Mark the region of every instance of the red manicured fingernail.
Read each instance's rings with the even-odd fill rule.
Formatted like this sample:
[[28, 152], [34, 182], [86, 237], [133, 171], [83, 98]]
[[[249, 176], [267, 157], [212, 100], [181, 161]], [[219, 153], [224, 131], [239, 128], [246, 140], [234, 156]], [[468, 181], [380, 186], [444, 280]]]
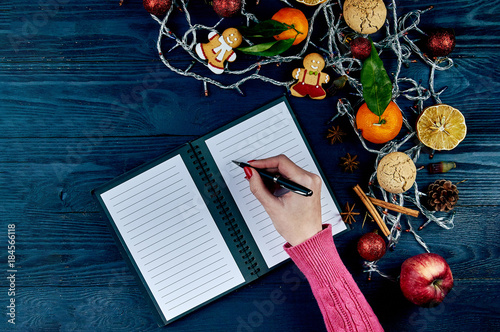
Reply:
[[252, 175], [252, 170], [248, 167], [244, 167], [244, 171], [246, 175], [246, 178], [249, 179], [251, 178], [253, 174]]
[[256, 160], [251, 159], [253, 160], [249, 160], [248, 163], [254, 162]]

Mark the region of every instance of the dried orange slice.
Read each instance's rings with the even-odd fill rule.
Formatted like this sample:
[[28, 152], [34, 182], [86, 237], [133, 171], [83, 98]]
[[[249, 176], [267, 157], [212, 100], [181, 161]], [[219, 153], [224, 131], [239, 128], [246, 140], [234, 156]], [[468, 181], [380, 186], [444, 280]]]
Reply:
[[466, 136], [467, 129], [464, 116], [460, 111], [446, 104], [438, 104], [425, 108], [417, 121], [416, 128], [418, 138], [423, 144], [435, 150], [451, 150], [457, 146]]
[[302, 3], [309, 6], [314, 6], [327, 1], [328, 0], [296, 0], [297, 2]]

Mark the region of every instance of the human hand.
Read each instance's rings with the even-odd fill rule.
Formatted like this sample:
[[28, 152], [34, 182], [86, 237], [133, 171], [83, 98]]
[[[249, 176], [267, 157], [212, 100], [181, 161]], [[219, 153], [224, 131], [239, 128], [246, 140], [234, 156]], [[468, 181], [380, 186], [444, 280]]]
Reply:
[[310, 189], [313, 191], [313, 196], [307, 197], [289, 192], [279, 197], [274, 196], [266, 186], [257, 171], [249, 167], [244, 168], [250, 185], [251, 191], [263, 206], [270, 217], [276, 229], [285, 240], [292, 245], [296, 245], [301, 243], [310, 238], [322, 230], [321, 215], [321, 179], [318, 175], [305, 171], [296, 165], [284, 155], [248, 162], [252, 167], [265, 169], [272, 173], [279, 173], [284, 177]]

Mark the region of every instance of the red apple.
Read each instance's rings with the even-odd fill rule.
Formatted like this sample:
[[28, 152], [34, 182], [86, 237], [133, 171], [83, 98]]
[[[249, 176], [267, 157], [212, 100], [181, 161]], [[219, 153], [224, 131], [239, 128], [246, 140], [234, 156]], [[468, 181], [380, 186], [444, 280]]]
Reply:
[[443, 257], [437, 254], [431, 253], [424, 253], [409, 258], [402, 264], [400, 278], [400, 286], [404, 296], [413, 303], [421, 306], [432, 307], [441, 303], [447, 294], [453, 288], [453, 277], [449, 266]]

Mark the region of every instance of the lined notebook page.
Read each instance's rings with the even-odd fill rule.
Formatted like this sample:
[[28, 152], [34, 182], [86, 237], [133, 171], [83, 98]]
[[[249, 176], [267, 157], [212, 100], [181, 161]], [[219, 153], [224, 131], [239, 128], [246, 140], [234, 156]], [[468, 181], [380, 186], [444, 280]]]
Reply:
[[244, 282], [244, 279], [192, 179], [181, 157], [178, 155], [100, 195], [101, 196], [119, 231], [165, 317], [169, 320], [202, 303]]
[[[284, 240], [275, 229], [269, 217], [260, 203], [250, 191], [248, 182], [244, 177], [243, 169], [235, 165], [231, 160], [244, 161], [259, 159], [284, 154], [300, 167], [312, 173], [319, 174], [318, 170], [299, 132], [285, 103], [283, 102], [207, 140], [206, 143], [220, 171], [268, 266], [271, 267], [289, 258], [283, 249]], [[333, 199], [327, 190], [323, 178], [322, 197], [322, 222], [333, 224], [333, 235], [346, 229], [339, 212]]]

